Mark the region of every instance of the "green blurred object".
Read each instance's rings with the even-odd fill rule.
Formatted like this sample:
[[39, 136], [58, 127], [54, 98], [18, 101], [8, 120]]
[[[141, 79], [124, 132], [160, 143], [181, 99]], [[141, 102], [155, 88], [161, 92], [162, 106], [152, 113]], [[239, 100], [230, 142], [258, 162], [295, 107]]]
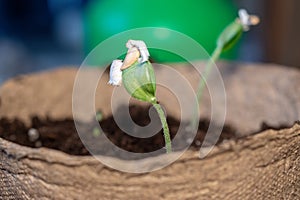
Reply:
[[[145, 27], [163, 27], [178, 31], [185, 34], [199, 42], [206, 50], [210, 55], [216, 46], [216, 40], [223, 29], [236, 18], [237, 9], [234, 7], [232, 2], [227, 0], [212, 0], [208, 1], [190, 0], [186, 1], [178, 0], [153, 0], [149, 1], [133, 0], [94, 0], [89, 3], [86, 9], [84, 21], [85, 31], [85, 52], [87, 54], [98, 44], [113, 35], [131, 29]], [[159, 33], [148, 34], [139, 38], [129, 38], [127, 39], [144, 40], [149, 47], [152, 41], [159, 41], [168, 44], [176, 45], [181, 42], [172, 39], [172, 35], [163, 32]], [[173, 62], [184, 61], [180, 57], [171, 53], [160, 50], [149, 48], [151, 58], [156, 62]], [[236, 59], [237, 47], [223, 54], [223, 58], [230, 59]], [[194, 60], [201, 59], [201, 57], [195, 57]]]

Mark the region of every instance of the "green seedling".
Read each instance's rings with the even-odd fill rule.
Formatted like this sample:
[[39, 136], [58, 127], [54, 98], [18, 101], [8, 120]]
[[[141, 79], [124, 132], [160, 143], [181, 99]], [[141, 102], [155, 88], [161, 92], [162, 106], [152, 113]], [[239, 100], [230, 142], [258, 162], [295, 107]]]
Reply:
[[166, 152], [168, 153], [172, 152], [172, 148], [170, 135], [168, 126], [164, 112], [161, 106], [158, 102], [156, 96], [156, 82], [154, 70], [152, 64], [148, 61], [149, 55], [148, 49], [143, 41], [137, 40], [129, 40], [126, 44], [128, 51], [124, 61], [120, 60], [113, 60], [110, 70], [110, 79], [108, 83], [116, 86], [120, 86], [122, 81], [127, 92], [134, 98], [138, 100], [146, 102], [151, 103], [156, 110], [159, 116], [162, 126], [164, 135]]
[[[254, 15], [249, 15], [246, 10], [242, 9], [240, 10], [239, 11], [239, 17], [237, 18], [225, 28], [219, 36], [216, 43], [216, 47], [211, 56], [211, 58], [208, 62], [205, 67], [204, 73], [198, 85], [198, 87], [196, 93], [197, 101], [197, 105], [194, 107], [198, 108], [201, 102], [201, 100], [205, 86], [206, 81], [209, 75], [212, 68], [213, 63], [215, 63], [219, 58], [221, 54], [222, 53], [229, 50], [230, 49], [238, 42], [244, 32], [249, 31], [250, 27], [250, 26], [257, 25], [260, 21], [258, 17]], [[197, 124], [197, 117], [194, 117], [195, 120], [192, 120], [191, 125], [191, 127], [195, 127]], [[197, 115], [197, 113], [194, 114]]]
[[[94, 127], [92, 132], [94, 137], [99, 137], [102, 133], [102, 132], [98, 127]], [[96, 114], [96, 119], [99, 123], [100, 122], [103, 120], [103, 115], [101, 111], [97, 111]]]
[[101, 111], [97, 111], [96, 114], [96, 119], [98, 122], [102, 121], [103, 117], [103, 115]]
[[94, 137], [99, 137], [102, 133], [100, 129], [96, 127], [94, 129], [93, 127], [93, 132], [92, 132]]

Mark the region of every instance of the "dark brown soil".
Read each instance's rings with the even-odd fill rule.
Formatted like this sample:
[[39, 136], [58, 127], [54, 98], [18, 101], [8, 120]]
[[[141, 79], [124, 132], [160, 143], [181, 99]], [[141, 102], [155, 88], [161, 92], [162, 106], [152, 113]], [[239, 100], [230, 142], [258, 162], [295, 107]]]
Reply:
[[[17, 119], [11, 120], [4, 118], [0, 119], [0, 137], [5, 139], [25, 146], [34, 147], [45, 147], [59, 150], [72, 155], [89, 155], [89, 153], [81, 141], [76, 130], [73, 119], [56, 120], [49, 118], [42, 120], [37, 117], [32, 117], [31, 122], [31, 127], [26, 127], [23, 122]], [[133, 152], [151, 152], [161, 148], [164, 146], [164, 140], [162, 131], [152, 137], [146, 138], [139, 138], [133, 137], [123, 132], [116, 124], [112, 116], [110, 116], [100, 121], [100, 125], [107, 137], [115, 144], [121, 148]], [[150, 121], [148, 114], [148, 108], [139, 107], [135, 106], [131, 106], [129, 110], [132, 117], [135, 122], [140, 125], [147, 125]], [[204, 138], [210, 122], [206, 120], [199, 121], [198, 133], [194, 140], [191, 148], [196, 148], [200, 146]], [[235, 131], [230, 126], [224, 126], [222, 133], [217, 143], [219, 143], [226, 139], [236, 139]], [[177, 132], [180, 122], [170, 116], [167, 119], [171, 134], [172, 139]], [[28, 134], [30, 128], [33, 128], [37, 130], [39, 134], [39, 138], [34, 141], [30, 141]], [[111, 152], [105, 152], [106, 155], [111, 155]]]

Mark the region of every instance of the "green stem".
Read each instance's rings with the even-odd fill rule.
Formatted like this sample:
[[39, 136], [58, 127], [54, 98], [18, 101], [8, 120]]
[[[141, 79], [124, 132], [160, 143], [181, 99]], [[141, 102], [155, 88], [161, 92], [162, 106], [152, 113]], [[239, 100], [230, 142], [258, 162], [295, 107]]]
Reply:
[[164, 135], [166, 151], [167, 153], [171, 153], [172, 151], [171, 140], [168, 126], [164, 112], [161, 106], [157, 103], [153, 103], [154, 108], [155, 108], [158, 113], [160, 120], [161, 121]]
[[213, 65], [218, 59], [219, 58], [222, 51], [222, 47], [218, 46], [214, 51], [212, 55], [210, 60], [208, 62], [205, 67], [205, 70], [201, 80], [200, 81], [197, 90], [196, 94], [197, 100], [195, 107], [195, 110], [193, 119], [191, 123], [191, 127], [196, 127], [197, 123], [197, 118], [198, 113], [197, 112], [201, 103], [203, 93], [205, 86], [206, 81], [211, 71]]

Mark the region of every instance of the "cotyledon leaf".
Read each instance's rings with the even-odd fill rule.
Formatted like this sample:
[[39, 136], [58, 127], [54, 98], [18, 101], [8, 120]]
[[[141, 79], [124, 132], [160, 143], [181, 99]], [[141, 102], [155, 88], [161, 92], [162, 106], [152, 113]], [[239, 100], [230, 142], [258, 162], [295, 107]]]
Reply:
[[220, 49], [221, 47], [223, 52], [224, 51], [228, 50], [232, 47], [234, 46], [241, 36], [243, 32], [243, 28], [242, 24], [236, 21], [234, 21], [225, 28], [224, 30], [220, 35], [217, 41], [217, 45]]
[[133, 97], [139, 100], [154, 103], [156, 102], [155, 91], [156, 93], [156, 84], [154, 71], [152, 65], [148, 60], [147, 62], [141, 63], [136, 62], [130, 67], [122, 71], [122, 78], [124, 86], [128, 93]]

